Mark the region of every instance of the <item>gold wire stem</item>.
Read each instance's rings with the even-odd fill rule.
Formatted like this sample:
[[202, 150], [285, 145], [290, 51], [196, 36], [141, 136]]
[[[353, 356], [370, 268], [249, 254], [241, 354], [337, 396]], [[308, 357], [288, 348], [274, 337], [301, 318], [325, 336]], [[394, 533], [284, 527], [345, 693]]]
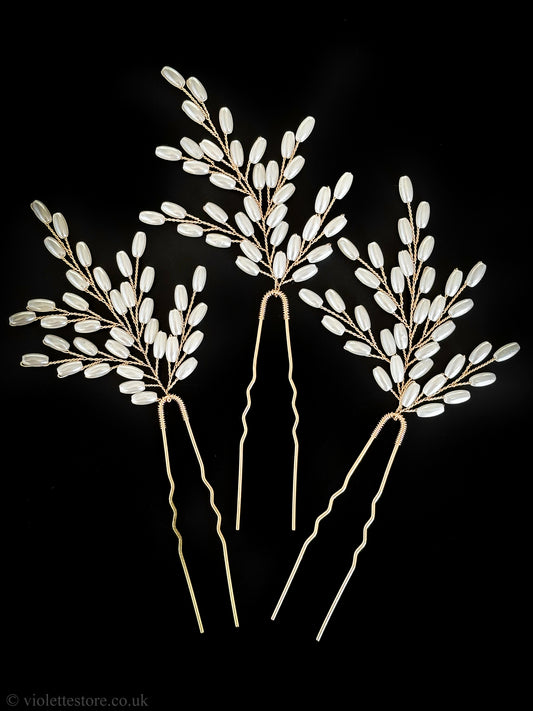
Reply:
[[240, 524], [242, 500], [243, 462], [244, 443], [248, 433], [247, 421], [246, 417], [251, 407], [251, 390], [257, 378], [257, 363], [263, 324], [266, 312], [268, 301], [271, 296], [279, 297], [282, 301], [283, 315], [285, 323], [285, 330], [288, 359], [288, 379], [292, 389], [292, 397], [291, 404], [295, 419], [292, 430], [292, 435], [294, 443], [293, 472], [292, 503], [291, 528], [295, 531], [296, 523], [296, 498], [299, 445], [296, 431], [299, 421], [299, 416], [296, 406], [297, 389], [292, 377], [293, 371], [293, 362], [289, 323], [289, 307], [288, 300], [285, 294], [277, 289], [272, 289], [263, 296], [259, 310], [258, 323], [252, 366], [252, 376], [246, 391], [246, 405], [241, 417], [243, 429], [239, 447], [239, 460], [237, 498], [236, 530], [240, 530]]
[[185, 424], [200, 468], [201, 478], [209, 493], [209, 498], [211, 507], [215, 513], [217, 520], [216, 530], [222, 546], [228, 589], [235, 627], [239, 627], [239, 622], [236, 607], [231, 575], [226, 541], [221, 530], [222, 519], [221, 514], [214, 501], [214, 490], [205, 475], [205, 467], [198, 448], [190, 423], [187, 411], [183, 400], [177, 396], [171, 394], [162, 399], [161, 410], [165, 402], [169, 402], [174, 399], [178, 404]]
[[317, 536], [320, 523], [331, 511], [335, 500], [345, 491], [353, 474], [361, 462], [370, 447], [380, 432], [387, 421], [391, 418], [397, 419], [402, 416], [395, 413], [389, 413], [383, 416], [376, 427], [354, 463], [348, 472], [341, 487], [330, 497], [326, 510], [316, 518], [312, 534], [305, 541], [302, 547], [284, 588], [273, 613], [270, 619], [275, 620], [276, 617], [291, 585], [305, 553], [312, 540]]
[[368, 529], [375, 519], [376, 505], [384, 490], [388, 476], [394, 460], [405, 434], [407, 425], [405, 419], [402, 415], [396, 413], [392, 417], [400, 422], [400, 429], [396, 439], [379, 488], [371, 503], [371, 515], [365, 524], [363, 530], [363, 538], [361, 543], [355, 551], [353, 557], [352, 564], [341, 586], [338, 591], [330, 608], [320, 628], [316, 641], [320, 641], [326, 627], [356, 567], [359, 554], [366, 545]]
[[192, 583], [184, 557], [183, 552], [183, 540], [181, 535], [176, 526], [177, 510], [173, 501], [173, 497], [175, 489], [175, 484], [171, 472], [165, 421], [164, 416], [164, 404], [167, 399], [160, 399], [158, 405], [158, 411], [160, 426], [162, 434], [167, 475], [170, 483], [169, 503], [173, 512], [172, 523], [172, 528], [178, 540], [178, 553], [185, 576], [192, 602], [200, 632], [204, 632], [202, 621], [193, 588]]

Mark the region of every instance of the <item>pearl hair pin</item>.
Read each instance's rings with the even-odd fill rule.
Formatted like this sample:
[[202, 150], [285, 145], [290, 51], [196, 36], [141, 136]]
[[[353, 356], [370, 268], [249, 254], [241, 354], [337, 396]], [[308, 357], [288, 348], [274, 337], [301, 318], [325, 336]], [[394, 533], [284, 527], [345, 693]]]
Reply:
[[235, 259], [236, 266], [249, 276], [263, 275], [271, 280], [272, 288], [266, 292], [261, 302], [252, 367], [252, 377], [246, 390], [246, 405], [242, 415], [243, 431], [239, 446], [236, 529], [240, 529], [242, 496], [244, 444], [248, 433], [247, 416], [251, 406], [251, 391], [257, 377], [257, 363], [263, 323], [270, 297], [279, 298], [282, 304], [288, 359], [288, 378], [293, 394], [291, 403], [294, 416], [292, 434], [294, 443], [291, 529], [296, 529], [296, 498], [299, 445], [297, 435], [299, 416], [296, 406], [297, 390], [293, 380], [293, 362], [289, 324], [289, 301], [284, 289], [292, 282], [299, 283], [310, 279], [318, 272], [318, 264], [332, 254], [333, 248], [330, 242], [318, 243], [339, 233], [347, 225], [344, 215], [330, 216], [334, 203], [344, 197], [351, 187], [353, 175], [347, 171], [338, 179], [333, 190], [326, 186], [321, 187], [316, 196], [313, 212], [297, 232], [290, 233], [287, 203], [295, 192], [294, 180], [304, 167], [305, 159], [298, 151], [314, 129], [315, 120], [311, 115], [304, 118], [295, 131], [289, 130], [282, 135], [279, 159], [266, 161], [267, 141], [263, 136], [257, 137], [247, 153], [240, 141], [232, 137], [235, 125], [229, 107], [220, 108], [217, 124], [206, 107], [207, 91], [196, 77], [185, 78], [172, 67], [164, 66], [162, 76], [186, 97], [182, 104], [183, 113], [210, 136], [197, 141], [185, 136], [179, 141], [180, 147], [161, 145], [155, 149], [156, 156], [167, 161], [181, 163], [184, 172], [195, 176], [207, 176], [210, 183], [222, 190], [243, 194], [242, 209], [233, 216], [233, 225], [227, 212], [216, 203], [208, 202], [203, 206], [206, 217], [189, 214], [185, 208], [173, 202], [162, 202], [160, 211], [146, 210], [139, 213], [140, 220], [146, 225], [162, 225], [168, 222], [176, 222], [178, 235], [201, 239], [214, 248], [227, 249], [237, 244], [241, 252]]
[[372, 331], [371, 320], [367, 310], [362, 304], [355, 306], [353, 317], [349, 314], [344, 299], [333, 289], [328, 289], [323, 297], [307, 288], [300, 289], [299, 296], [308, 305], [323, 312], [322, 325], [331, 333], [344, 339], [342, 347], [350, 353], [381, 362], [371, 370], [379, 388], [393, 396], [397, 408], [383, 416], [345, 478], [342, 486], [330, 498], [326, 510], [316, 518], [313, 531], [304, 543], [272, 615], [274, 621], [309, 545], [317, 535], [320, 523], [331, 511], [334, 501], [345, 491], [352, 476], [371, 445], [389, 420], [398, 422], [399, 430], [379, 488], [371, 503], [371, 515], [364, 525], [362, 542], [354, 552], [352, 563], [319, 630], [317, 641], [321, 638], [338, 602], [356, 567], [359, 554], [367, 543], [367, 532], [375, 517], [377, 503], [382, 494], [395, 457], [407, 431], [406, 415], [416, 414], [420, 418], [437, 417], [448, 408], [470, 400], [470, 389], [484, 387], [496, 381], [496, 375], [486, 367], [505, 361], [517, 354], [520, 348], [517, 342], [508, 343], [494, 350], [490, 342], [484, 341], [475, 346], [468, 355], [457, 353], [449, 360], [442, 371], [428, 376], [434, 365], [433, 357], [440, 353], [442, 343], [455, 331], [457, 319], [469, 312], [474, 304], [469, 291], [478, 285], [487, 269], [483, 262], [473, 265], [466, 275], [457, 267], [448, 276], [440, 293], [429, 297], [436, 280], [435, 268], [426, 265], [436, 243], [432, 235], [421, 236], [429, 221], [430, 207], [426, 200], [419, 203], [413, 216], [413, 187], [409, 176], [402, 176], [399, 181], [400, 198], [407, 207], [408, 216], [398, 219], [398, 232], [402, 245], [396, 263], [386, 275], [383, 252], [375, 241], [367, 246], [368, 259], [364, 258], [354, 244], [344, 236], [338, 239], [337, 244], [342, 254], [356, 265], [355, 278], [372, 291], [375, 303], [395, 320], [393, 327], [380, 330], [378, 338]]
[[[88, 379], [101, 378], [114, 371], [120, 378], [119, 389], [136, 405], [157, 405], [158, 419], [161, 431], [167, 475], [170, 483], [169, 503], [172, 510], [172, 529], [178, 540], [178, 553], [188, 587], [200, 632], [204, 631], [198, 606], [183, 552], [183, 539], [176, 526], [177, 512], [173, 499], [175, 486], [171, 471], [164, 410], [165, 405], [174, 401], [178, 405], [199, 465], [202, 481], [209, 491], [209, 501], [217, 519], [216, 530], [221, 543], [232, 612], [235, 626], [239, 626], [231, 576], [226, 542], [221, 530], [221, 515], [214, 501], [214, 490], [205, 475], [205, 468], [190, 423], [184, 401], [173, 391], [196, 370], [198, 362], [194, 355], [203, 341], [204, 334], [198, 327], [206, 315], [207, 305], [198, 298], [206, 284], [207, 272], [204, 266], [198, 266], [193, 273], [191, 294], [184, 284], [176, 284], [174, 292], [175, 307], [168, 314], [168, 328], [160, 327], [153, 298], [148, 295], [154, 282], [155, 272], [154, 267], [146, 266], [139, 274], [140, 260], [146, 248], [146, 234], [139, 230], [133, 238], [130, 254], [125, 251], [116, 252], [116, 263], [122, 281], [114, 288], [108, 273], [100, 266], [94, 266], [91, 252], [86, 242], [77, 242], [73, 248], [69, 240], [69, 227], [64, 216], [57, 212], [52, 214], [42, 202], [37, 200], [30, 205], [34, 213], [50, 233], [44, 240], [45, 249], [67, 266], [66, 279], [76, 292], [66, 291], [61, 298], [66, 307], [44, 298], [29, 299], [25, 310], [12, 315], [8, 322], [15, 327], [37, 322], [47, 332], [42, 344], [61, 355], [54, 361], [45, 353], [25, 353], [20, 364], [25, 367], [56, 367], [58, 378], [64, 378], [81, 372]], [[75, 334], [72, 343], [54, 332], [69, 325], [73, 327]], [[99, 310], [95, 312], [88, 299], [94, 300]]]

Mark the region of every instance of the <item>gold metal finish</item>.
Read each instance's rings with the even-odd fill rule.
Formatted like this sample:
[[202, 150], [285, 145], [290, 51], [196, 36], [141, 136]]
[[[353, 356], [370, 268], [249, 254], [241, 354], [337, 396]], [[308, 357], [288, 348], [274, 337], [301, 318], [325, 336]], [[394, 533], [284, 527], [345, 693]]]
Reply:
[[296, 527], [296, 508], [297, 474], [299, 451], [299, 444], [296, 432], [299, 421], [299, 416], [296, 406], [297, 389], [293, 380], [293, 362], [289, 323], [289, 306], [287, 296], [281, 291], [275, 289], [267, 292], [262, 299], [259, 312], [256, 339], [252, 364], [252, 376], [246, 391], [246, 405], [242, 415], [243, 432], [241, 438], [239, 448], [239, 462], [237, 496], [236, 530], [240, 530], [240, 524], [242, 500], [243, 462], [244, 443], [248, 433], [247, 421], [246, 417], [251, 407], [251, 390], [257, 378], [257, 363], [263, 323], [269, 298], [272, 296], [279, 297], [282, 302], [288, 360], [288, 379], [292, 389], [292, 397], [291, 404], [294, 415], [294, 422], [292, 430], [294, 445], [291, 527], [294, 531]]
[[382, 494], [393, 462], [406, 431], [406, 420], [399, 412], [385, 414], [381, 419], [346, 476], [342, 486], [330, 497], [328, 505], [325, 511], [316, 518], [312, 534], [305, 541], [302, 547], [273, 613], [270, 619], [275, 620], [305, 553], [310, 543], [317, 535], [320, 522], [331, 512], [334, 502], [346, 489], [352, 476], [372, 444], [388, 420], [393, 419], [400, 422], [400, 428], [379, 489], [371, 504], [371, 516], [366, 523], [363, 530], [363, 541], [355, 552], [352, 565], [324, 621], [317, 637], [317, 641], [319, 641], [330, 618], [355, 568], [360, 551], [365, 547], [367, 540], [367, 532], [375, 517], [375, 506]]
[[177, 513], [173, 500], [174, 488], [174, 483], [171, 472], [164, 414], [164, 405], [174, 399], [178, 404], [200, 467], [201, 479], [209, 491], [210, 504], [217, 517], [217, 524], [216, 529], [222, 545], [227, 582], [235, 627], [239, 626], [230, 569], [226, 542], [221, 530], [221, 514], [214, 501], [214, 491], [205, 475], [205, 467], [194, 436], [183, 400], [175, 395], [171, 394], [165, 396], [159, 400], [158, 405], [159, 420], [162, 433], [167, 473], [171, 486], [169, 500], [173, 513], [172, 528], [178, 539], [179, 545], [179, 554], [200, 629], [203, 633], [203, 628], [191, 581], [182, 552], [182, 538], [175, 525]]

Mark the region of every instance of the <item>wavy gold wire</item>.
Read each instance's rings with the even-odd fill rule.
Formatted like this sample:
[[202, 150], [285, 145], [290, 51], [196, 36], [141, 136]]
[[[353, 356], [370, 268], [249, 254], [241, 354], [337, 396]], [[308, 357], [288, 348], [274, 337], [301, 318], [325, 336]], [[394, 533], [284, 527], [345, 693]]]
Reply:
[[367, 536], [367, 531], [375, 516], [375, 506], [382, 493], [395, 456], [405, 434], [406, 428], [405, 418], [398, 413], [389, 413], [383, 416], [373, 431], [369, 439], [361, 451], [358, 457], [348, 472], [341, 487], [330, 497], [327, 508], [316, 518], [313, 531], [303, 544], [299, 554], [271, 617], [272, 621], [276, 618], [278, 613], [291, 585], [305, 553], [310, 543], [317, 535], [320, 523], [331, 511], [335, 500], [345, 491], [353, 474], [361, 462], [370, 447], [388, 420], [393, 419], [400, 421], [400, 431], [396, 439], [395, 444], [379, 489], [371, 504], [372, 515], [365, 525], [363, 532], [363, 541], [355, 553], [352, 566], [327, 615], [317, 637], [317, 641], [319, 641], [345, 587], [355, 568], [359, 552], [366, 546]]
[[248, 433], [247, 421], [246, 417], [251, 407], [251, 390], [257, 378], [257, 363], [262, 329], [268, 301], [271, 296], [279, 297], [282, 301], [283, 315], [285, 323], [285, 330], [288, 359], [288, 379], [292, 389], [292, 397], [291, 404], [294, 415], [294, 422], [292, 430], [292, 435], [294, 443], [293, 472], [292, 503], [291, 526], [294, 531], [296, 527], [296, 504], [297, 474], [299, 451], [299, 444], [296, 432], [299, 421], [299, 416], [296, 406], [297, 389], [292, 377], [293, 371], [293, 362], [289, 323], [289, 307], [288, 300], [285, 294], [278, 290], [271, 290], [263, 296], [259, 310], [258, 323], [252, 366], [252, 376], [246, 391], [247, 402], [242, 415], [243, 432], [241, 438], [239, 448], [239, 462], [237, 496], [236, 530], [240, 530], [240, 524], [242, 500], [243, 462], [244, 443]]
[[163, 438], [167, 471], [168, 476], [171, 483], [171, 491], [169, 500], [174, 513], [173, 520], [173, 529], [178, 538], [180, 548], [180, 558], [183, 566], [200, 629], [203, 633], [202, 626], [190, 578], [181, 552], [182, 544], [182, 539], [175, 526], [175, 522], [177, 513], [172, 500], [174, 489], [174, 483], [171, 475], [164, 417], [164, 404], [173, 400], [177, 402], [189, 435], [200, 469], [202, 481], [209, 491], [210, 504], [217, 517], [217, 523], [216, 530], [222, 545], [227, 582], [235, 627], [239, 626], [228, 556], [227, 544], [221, 530], [221, 514], [214, 501], [214, 491], [205, 475], [205, 468], [194, 436], [183, 400], [175, 395], [171, 394], [162, 398], [159, 402], [159, 416]]

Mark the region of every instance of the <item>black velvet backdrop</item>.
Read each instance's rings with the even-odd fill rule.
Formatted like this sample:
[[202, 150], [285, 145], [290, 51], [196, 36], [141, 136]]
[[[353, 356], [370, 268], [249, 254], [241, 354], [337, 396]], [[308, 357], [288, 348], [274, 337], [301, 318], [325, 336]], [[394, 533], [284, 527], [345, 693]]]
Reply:
[[[4, 522], [3, 643], [6, 658], [4, 695], [17, 694], [20, 707], [69, 696], [147, 702], [152, 709], [203, 707], [223, 700], [239, 708], [309, 703], [327, 693], [331, 709], [346, 703], [360, 709], [373, 688], [375, 704], [419, 701], [433, 709], [437, 699], [471, 693], [483, 701], [500, 692], [509, 702], [524, 678], [529, 520], [526, 489], [530, 471], [527, 405], [530, 397], [529, 57], [519, 17], [472, 17], [435, 11], [375, 15], [278, 8], [275, 19], [266, 7], [240, 13], [151, 6], [110, 14], [94, 7], [25, 17], [18, 10], [3, 31], [3, 354], [4, 421], [3, 518]], [[341, 341], [320, 326], [320, 314], [299, 301], [296, 285], [289, 288], [295, 381], [298, 389], [300, 462], [297, 531], [290, 531], [292, 397], [287, 379], [283, 322], [278, 302], [269, 306], [248, 422], [241, 531], [234, 528], [241, 415], [250, 376], [259, 302], [269, 282], [242, 273], [234, 265], [236, 250], [214, 250], [198, 240], [179, 238], [172, 227], [140, 227], [138, 212], [157, 208], [164, 199], [184, 204], [193, 213], [209, 200], [236, 211], [235, 197], [155, 157], [157, 145], [177, 145], [183, 134], [199, 139], [205, 136], [179, 109], [183, 98], [159, 74], [167, 64], [205, 84], [210, 112], [230, 106], [236, 134], [246, 147], [260, 134], [268, 139], [267, 158], [276, 158], [284, 130], [294, 130], [306, 115], [314, 115], [317, 127], [300, 152], [307, 158], [287, 218], [297, 226], [309, 216], [320, 185], [332, 185], [346, 169], [356, 176], [350, 194], [338, 205], [349, 221], [344, 233], [363, 251], [375, 239], [390, 265], [400, 247], [395, 222], [404, 214], [396, 183], [402, 174], [414, 181], [415, 199], [431, 203], [430, 231], [437, 241], [431, 260], [440, 285], [455, 266], [467, 271], [479, 259], [489, 265], [484, 279], [472, 293], [475, 307], [443, 346], [442, 365], [456, 352], [468, 352], [483, 339], [496, 347], [517, 339], [523, 348], [514, 360], [494, 366], [496, 384], [474, 391], [468, 404], [448, 408], [443, 417], [408, 420], [408, 431], [370, 529], [368, 544], [320, 643], [315, 641], [317, 630], [351, 562], [394, 438], [389, 424], [311, 546], [275, 623], [269, 618], [305, 537], [339, 485], [380, 417], [393, 403], [373, 382], [370, 363], [343, 350]], [[175, 477], [178, 526], [205, 627], [199, 635], [170, 526], [167, 479], [155, 407], [134, 407], [118, 391], [116, 376], [90, 381], [79, 376], [57, 380], [55, 369], [23, 369], [18, 366], [22, 353], [42, 350], [40, 328], [8, 326], [8, 316], [40, 296], [58, 300], [68, 288], [62, 267], [42, 246], [45, 233], [28, 204], [38, 198], [68, 219], [73, 241], [87, 241], [97, 262], [114, 274], [114, 252], [129, 248], [133, 233], [142, 228], [149, 238], [144, 262], [156, 268], [155, 302], [163, 314], [171, 302], [174, 283], [188, 282], [197, 263], [209, 270], [204, 297], [209, 306], [197, 369], [180, 390], [222, 515], [241, 626], [234, 628], [215, 519], [177, 408], [167, 408], [170, 454]], [[350, 307], [363, 302], [375, 313], [369, 294], [354, 278], [352, 265], [337, 251], [305, 286], [320, 292], [335, 286]]]

